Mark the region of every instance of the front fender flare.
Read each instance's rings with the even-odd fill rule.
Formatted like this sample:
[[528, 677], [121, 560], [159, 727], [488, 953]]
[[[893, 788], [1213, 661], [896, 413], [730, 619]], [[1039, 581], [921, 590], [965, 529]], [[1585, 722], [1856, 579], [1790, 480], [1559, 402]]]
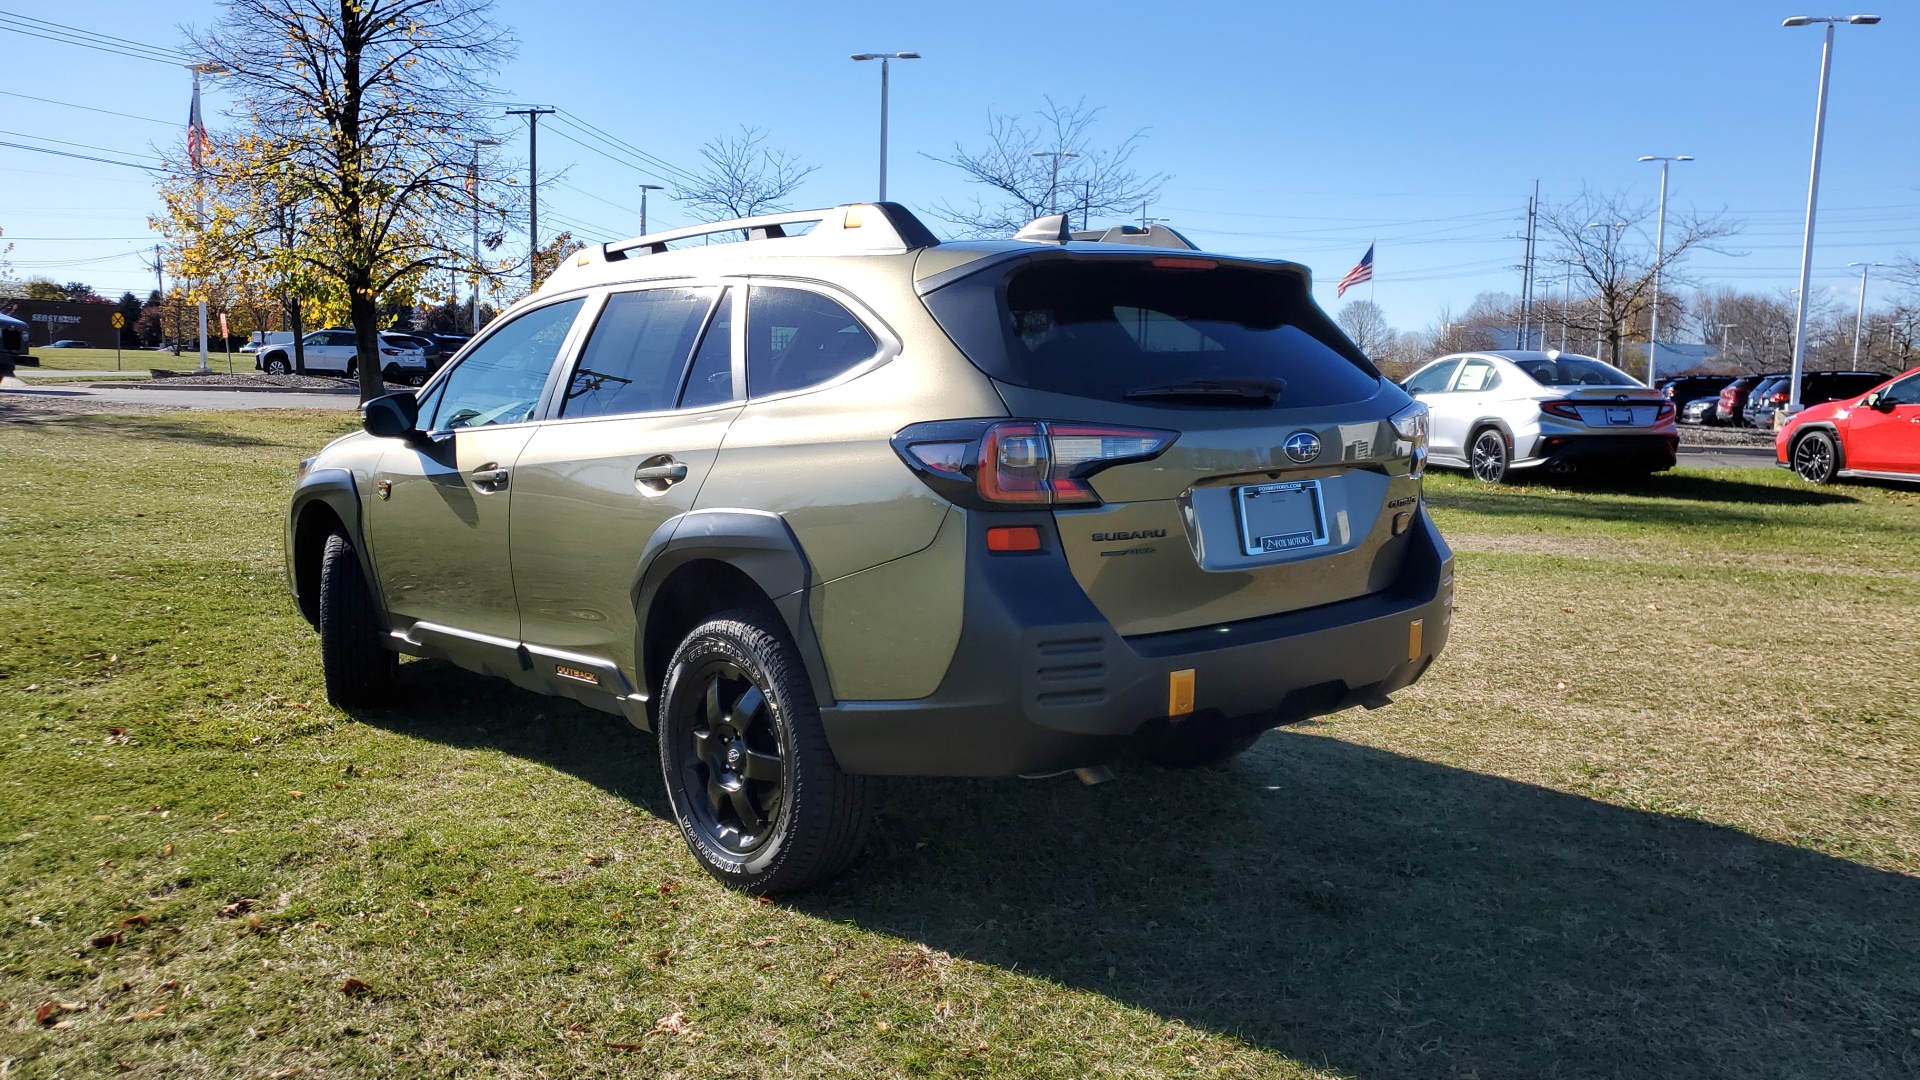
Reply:
[[318, 572], [311, 573], [311, 580], [303, 580], [303, 568], [319, 555], [308, 547], [324, 540], [325, 533], [309, 523], [317, 505], [325, 507], [340, 524], [352, 544], [366, 580], [373, 586], [373, 599], [383, 626], [392, 628], [362, 528], [360, 499], [354, 473], [343, 468], [315, 469], [298, 483], [291, 498], [285, 526], [285, 554], [288, 585], [303, 615], [311, 625], [318, 625]]

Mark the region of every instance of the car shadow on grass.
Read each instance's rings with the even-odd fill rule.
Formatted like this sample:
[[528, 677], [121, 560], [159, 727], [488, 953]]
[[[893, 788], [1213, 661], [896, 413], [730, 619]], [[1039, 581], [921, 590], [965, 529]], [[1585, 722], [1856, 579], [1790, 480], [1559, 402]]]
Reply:
[[24, 415], [12, 418], [14, 422], [68, 430], [78, 429], [89, 434], [117, 436], [132, 439], [161, 442], [179, 442], [226, 448], [264, 448], [281, 447], [297, 449], [307, 444], [285, 442], [221, 428], [217, 424], [152, 414], [134, 416], [108, 413], [69, 413], [49, 415]]
[[1227, 769], [1192, 772], [1124, 770], [1117, 783], [1086, 789], [1067, 778], [1048, 781], [897, 781], [891, 787], [873, 849], [853, 874], [796, 906], [952, 953], [1087, 990], [1316, 1065], [1362, 1076], [1911, 1076], [1920, 1062], [1920, 881], [1697, 821], [1625, 808], [1295, 731], [1276, 732]]
[[[846, 877], [787, 903], [796, 909], [1084, 991], [1320, 1067], [1363, 1076], [1912, 1076], [1920, 1056], [1920, 880], [1690, 819], [1632, 809], [1318, 736], [1308, 726], [1275, 732], [1227, 768], [1180, 772], [1125, 766], [1116, 782], [1087, 789], [1073, 780], [886, 780], [869, 852]], [[651, 737], [572, 702], [526, 694], [439, 662], [405, 665], [406, 703], [361, 718], [386, 729], [459, 747], [487, 747], [552, 766], [669, 820]]]

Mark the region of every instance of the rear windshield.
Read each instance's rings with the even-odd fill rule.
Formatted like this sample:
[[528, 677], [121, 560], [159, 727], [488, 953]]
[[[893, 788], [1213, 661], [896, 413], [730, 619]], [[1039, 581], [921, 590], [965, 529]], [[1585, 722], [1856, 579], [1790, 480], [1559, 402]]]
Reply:
[[1637, 386], [1642, 385], [1630, 376], [1602, 362], [1588, 358], [1563, 355], [1554, 359], [1520, 360], [1513, 361], [1523, 372], [1543, 386]]
[[[1365, 399], [1379, 390], [1378, 374], [1307, 297], [1303, 279], [1291, 272], [1224, 266], [1195, 270], [1154, 267], [1149, 260], [1036, 260], [1005, 275], [984, 273], [931, 293], [925, 300], [936, 319], [975, 364], [997, 380], [1032, 389], [1108, 400], [1177, 407], [1247, 403], [1230, 395], [1208, 395], [1221, 387], [1270, 387], [1277, 408], [1320, 406]], [[1183, 396], [1182, 387], [1198, 387], [1202, 392]]]

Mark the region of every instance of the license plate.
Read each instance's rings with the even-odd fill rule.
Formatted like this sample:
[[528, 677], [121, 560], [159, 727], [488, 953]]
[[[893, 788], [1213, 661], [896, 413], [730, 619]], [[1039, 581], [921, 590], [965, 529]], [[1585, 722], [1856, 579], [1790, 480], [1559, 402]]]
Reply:
[[1234, 493], [1244, 555], [1252, 556], [1325, 545], [1328, 539], [1323, 510], [1320, 480], [1308, 480], [1236, 487]]
[[1609, 423], [1619, 425], [1633, 423], [1633, 411], [1629, 408], [1608, 408], [1606, 415]]

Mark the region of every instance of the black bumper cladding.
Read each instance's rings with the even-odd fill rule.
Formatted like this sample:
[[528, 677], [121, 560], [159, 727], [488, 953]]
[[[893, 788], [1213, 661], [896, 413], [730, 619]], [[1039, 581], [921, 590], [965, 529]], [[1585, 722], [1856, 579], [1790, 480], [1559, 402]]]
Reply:
[[1678, 437], [1663, 435], [1593, 435], [1562, 438], [1556, 446], [1546, 447], [1543, 439], [1541, 459], [1536, 464], [1590, 464], [1596, 466], [1612, 465], [1658, 469], [1670, 468], [1676, 465]]
[[1046, 537], [1041, 552], [1011, 556], [987, 555], [983, 535], [970, 535], [963, 631], [950, 668], [936, 692], [919, 700], [842, 702], [822, 710], [827, 737], [843, 769], [878, 775], [998, 776], [1108, 763], [1143, 724], [1168, 717], [1170, 675], [1188, 668], [1195, 672], [1194, 712], [1180, 723], [1272, 727], [1378, 700], [1418, 679], [1446, 645], [1452, 608], [1452, 555], [1423, 508], [1412, 528], [1411, 542], [1399, 581], [1382, 592], [1321, 607], [1232, 623], [1129, 638], [1119, 637], [1082, 591], [1065, 562], [1050, 514], [972, 514], [969, 533], [983, 534], [987, 525], [1032, 524]]

